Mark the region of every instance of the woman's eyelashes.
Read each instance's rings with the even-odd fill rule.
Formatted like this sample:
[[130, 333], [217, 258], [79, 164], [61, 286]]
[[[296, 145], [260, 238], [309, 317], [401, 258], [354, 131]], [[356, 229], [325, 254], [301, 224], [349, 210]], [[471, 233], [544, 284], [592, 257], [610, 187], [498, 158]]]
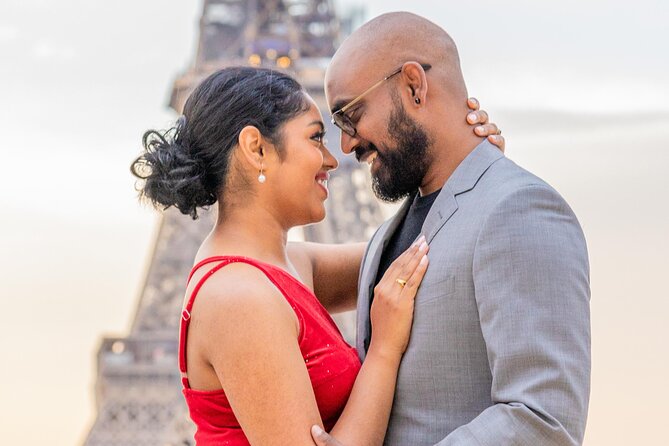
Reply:
[[328, 142], [327, 141], [325, 137], [327, 131], [323, 130], [316, 133], [311, 136], [311, 139], [319, 143], [319, 145], [324, 145]]

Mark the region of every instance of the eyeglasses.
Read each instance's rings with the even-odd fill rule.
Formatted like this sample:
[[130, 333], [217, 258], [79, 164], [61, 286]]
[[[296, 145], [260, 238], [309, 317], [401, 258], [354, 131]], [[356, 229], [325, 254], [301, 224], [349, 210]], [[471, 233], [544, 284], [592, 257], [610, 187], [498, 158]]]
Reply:
[[[398, 74], [401, 73], [403, 67], [399, 67], [399, 68], [376, 83], [354, 99], [336, 111], [332, 115], [331, 122], [339, 128], [345, 133], [352, 137], [357, 134], [357, 130], [354, 125], [349, 116], [344, 113], [357, 103], [366, 95], [389, 79]], [[426, 71], [431, 68], [431, 64], [421, 64], [421, 67]]]

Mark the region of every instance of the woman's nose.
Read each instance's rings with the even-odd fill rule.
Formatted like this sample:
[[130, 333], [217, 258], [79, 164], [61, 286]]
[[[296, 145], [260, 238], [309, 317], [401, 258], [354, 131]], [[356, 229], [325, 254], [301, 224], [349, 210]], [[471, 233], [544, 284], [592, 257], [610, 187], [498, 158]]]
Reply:
[[333, 170], [334, 170], [338, 167], [338, 163], [337, 159], [336, 159], [325, 145], [322, 146], [323, 154], [323, 165], [328, 171]]

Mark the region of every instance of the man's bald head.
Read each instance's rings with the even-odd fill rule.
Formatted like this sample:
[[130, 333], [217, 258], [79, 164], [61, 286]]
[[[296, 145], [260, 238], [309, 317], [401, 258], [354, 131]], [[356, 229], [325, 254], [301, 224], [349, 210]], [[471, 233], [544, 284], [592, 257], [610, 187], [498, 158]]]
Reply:
[[430, 88], [442, 89], [455, 99], [466, 100], [467, 93], [460, 67], [458, 51], [453, 40], [441, 27], [422, 17], [408, 12], [394, 12], [381, 15], [366, 23], [350, 35], [342, 44], [332, 59], [326, 74], [326, 88], [340, 82], [349, 84], [353, 78], [363, 78], [363, 83], [371, 84], [406, 62], [414, 61], [433, 65], [430, 72], [435, 81]]
[[336, 123], [341, 129], [341, 148], [344, 153], [355, 153], [359, 161], [368, 162], [377, 195], [384, 199], [395, 199], [420, 188], [421, 192], [430, 193], [443, 186], [448, 177], [471, 150], [481, 142], [481, 138], [475, 135], [464, 118], [469, 111], [467, 104], [467, 93], [461, 71], [457, 49], [452, 39], [443, 29], [426, 19], [411, 13], [397, 12], [382, 15], [366, 23], [345, 40], [333, 57], [325, 76], [326, 97]]

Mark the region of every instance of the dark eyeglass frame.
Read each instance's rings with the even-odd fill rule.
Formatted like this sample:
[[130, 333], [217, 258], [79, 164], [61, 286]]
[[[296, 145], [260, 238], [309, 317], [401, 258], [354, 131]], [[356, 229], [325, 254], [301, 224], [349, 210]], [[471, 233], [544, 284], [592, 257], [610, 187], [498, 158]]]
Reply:
[[[376, 83], [352, 100], [333, 113], [331, 118], [331, 122], [349, 136], [353, 137], [357, 134], [357, 130], [350, 117], [344, 113], [362, 99], [366, 95], [375, 89], [389, 79], [398, 74], [402, 71], [404, 65], [403, 65]], [[426, 64], [420, 64], [423, 69], [427, 71], [432, 67], [431, 64], [424, 63]]]

